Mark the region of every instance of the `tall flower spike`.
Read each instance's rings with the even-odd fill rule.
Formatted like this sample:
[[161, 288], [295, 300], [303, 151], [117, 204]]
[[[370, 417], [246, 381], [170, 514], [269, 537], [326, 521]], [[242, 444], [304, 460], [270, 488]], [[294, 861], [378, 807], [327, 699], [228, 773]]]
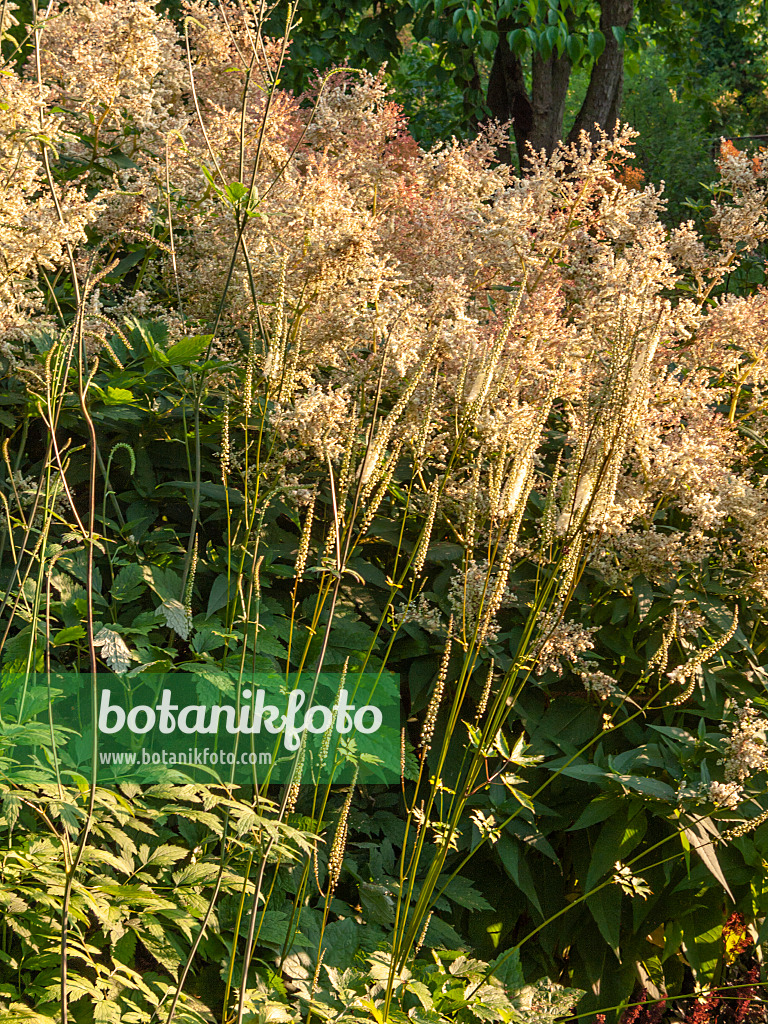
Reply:
[[296, 580], [300, 579], [305, 571], [309, 550], [314, 513], [316, 498], [316, 494], [312, 493], [306, 514], [303, 531], [299, 545], [295, 570]]
[[243, 395], [243, 406], [246, 416], [249, 413], [253, 399], [253, 390], [255, 371], [255, 354], [252, 335], [251, 335], [248, 352]]
[[512, 325], [518, 314], [526, 288], [527, 277], [524, 276], [514, 302], [507, 316], [487, 362], [482, 365], [474, 381], [466, 398], [471, 422], [476, 423], [489, 390], [498, 361], [511, 329]]
[[466, 523], [464, 540], [467, 551], [467, 557], [471, 559], [474, 548], [474, 539], [477, 517], [477, 510], [480, 485], [480, 477], [483, 463], [484, 447], [477, 452], [472, 474], [470, 499]]
[[440, 482], [439, 477], [435, 477], [432, 482], [430, 490], [430, 502], [426, 521], [422, 538], [413, 563], [413, 572], [414, 578], [418, 578], [423, 570], [430, 542], [435, 519], [440, 489]]
[[424, 926], [414, 947], [413, 956], [417, 956], [423, 946], [433, 914], [433, 910], [430, 910], [425, 920]]
[[558, 513], [556, 494], [562, 459], [562, 448], [558, 453], [557, 459], [553, 470], [542, 519], [541, 540], [541, 548], [542, 552], [549, 548], [554, 541], [555, 529]]
[[[345, 506], [347, 496], [352, 479], [352, 458], [357, 438], [355, 429], [348, 430], [343, 456], [336, 497], [338, 522], [331, 521], [324, 545], [320, 564], [324, 564], [332, 559], [336, 543], [337, 527], [340, 535], [345, 523]], [[355, 403], [352, 411], [351, 422], [357, 423], [358, 407]]]
[[738, 825], [722, 834], [721, 841], [730, 841], [742, 837], [755, 829], [768, 820], [768, 810], [765, 810], [759, 815]]
[[189, 574], [186, 583], [183, 602], [187, 616], [191, 619], [192, 615], [191, 606], [191, 602], [194, 583], [198, 560], [198, 535], [195, 536]]
[[731, 625], [725, 634], [690, 661], [674, 670], [679, 679], [684, 679], [691, 676], [703, 665], [705, 661], [717, 654], [734, 636], [738, 627], [738, 606], [736, 606], [733, 618]]
[[663, 634], [661, 646], [659, 648], [649, 660], [649, 668], [656, 666], [660, 675], [664, 672], [667, 666], [670, 646], [677, 630], [677, 611], [673, 607], [671, 623], [667, 632]]
[[[324, 735], [319, 754], [318, 763], [321, 768], [326, 762], [328, 755], [330, 744], [332, 729], [327, 729]], [[344, 663], [334, 704], [334, 712], [338, 706], [341, 693], [345, 686], [349, 660], [348, 656]]]
[[285, 320], [286, 280], [287, 268], [287, 255], [281, 259], [280, 267], [277, 302], [275, 307], [272, 328], [273, 342], [282, 348]]
[[495, 664], [492, 658], [487, 677], [476, 714], [475, 723], [478, 726], [486, 710], [488, 705], [491, 689]]
[[493, 521], [498, 519], [502, 486], [511, 436], [513, 429], [513, 425], [510, 421], [506, 427], [503, 434], [501, 448], [497, 459], [490, 466], [488, 492], [489, 518]]
[[513, 467], [505, 484], [499, 500], [501, 518], [515, 517], [519, 510], [522, 516], [530, 489], [527, 485], [531, 480], [536, 454], [539, 448], [542, 430], [548, 417], [562, 380], [563, 367], [558, 370], [545, 399], [541, 402], [534, 419], [523, 442], [518, 446]]
[[225, 399], [222, 427], [221, 468], [222, 470], [222, 476], [226, 479], [229, 473], [231, 462], [230, 433], [230, 427], [229, 404]]
[[675, 707], [679, 706], [686, 702], [692, 695], [695, 689], [697, 680], [695, 676], [693, 676], [685, 690], [670, 702], [670, 706]]
[[437, 716], [441, 702], [446, 682], [451, 653], [453, 637], [453, 616], [451, 616], [448, 627], [448, 634], [445, 648], [437, 678], [427, 711], [421, 733], [419, 745], [423, 758], [430, 749], [436, 723]]
[[303, 321], [299, 319], [295, 327], [292, 347], [289, 361], [287, 364], [284, 379], [280, 391], [279, 398], [283, 401], [287, 401], [291, 399], [296, 386], [296, 382], [301, 346], [300, 347], [302, 325]]
[[495, 578], [494, 585], [487, 602], [477, 632], [477, 644], [482, 645], [488, 636], [494, 619], [501, 607], [503, 602], [515, 547], [516, 536], [522, 516], [519, 516], [508, 533], [505, 549]]
[[420, 466], [421, 465], [432, 422], [433, 411], [439, 373], [435, 372], [426, 413], [421, 427], [420, 427], [416, 445], [414, 452], [414, 466]]
[[293, 774], [293, 780], [290, 785], [286, 803], [286, 814], [291, 814], [295, 809], [300, 791], [301, 781], [304, 767], [306, 752], [306, 733], [304, 733], [300, 745]]
[[354, 775], [341, 811], [329, 857], [328, 869], [329, 873], [329, 882], [328, 891], [332, 894], [335, 890], [340, 876], [348, 832], [348, 819], [359, 770], [356, 764]]
[[388, 489], [397, 467], [402, 446], [402, 442], [398, 442], [392, 454], [382, 470], [378, 486], [369, 501], [360, 529], [361, 536], [365, 534], [371, 524]]
[[376, 471], [379, 467], [382, 456], [396, 425], [406, 408], [429, 366], [438, 344], [437, 336], [433, 341], [417, 372], [397, 402], [380, 427], [370, 445], [361, 470], [361, 482], [368, 491], [374, 486], [377, 476]]
[[280, 382], [283, 373], [285, 334], [285, 308], [286, 286], [287, 256], [281, 260], [278, 295], [274, 312], [272, 326], [272, 334], [268, 351], [264, 365], [264, 376], [273, 384]]

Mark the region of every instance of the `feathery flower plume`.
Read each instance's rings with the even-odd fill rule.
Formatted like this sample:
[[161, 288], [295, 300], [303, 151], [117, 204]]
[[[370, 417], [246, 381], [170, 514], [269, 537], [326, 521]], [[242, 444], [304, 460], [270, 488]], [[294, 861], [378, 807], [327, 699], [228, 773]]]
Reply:
[[433, 422], [433, 415], [435, 399], [439, 376], [437, 370], [433, 376], [432, 386], [429, 400], [423, 422], [419, 430], [416, 443], [414, 450], [414, 466], [420, 466], [422, 462], [426, 445]]
[[554, 540], [555, 532], [555, 526], [558, 516], [556, 495], [563, 453], [561, 449], [558, 453], [555, 465], [553, 469], [542, 518], [540, 550], [545, 551], [550, 547]]
[[433, 913], [431, 909], [426, 918], [421, 932], [414, 946], [413, 956], [416, 957], [420, 951], [424, 943]]
[[738, 625], [738, 606], [736, 606], [732, 623], [727, 632], [717, 641], [711, 645], [690, 661], [674, 669], [666, 675], [672, 682], [682, 682], [690, 678], [690, 682], [686, 687], [671, 703], [671, 706], [679, 706], [691, 697], [694, 691], [701, 667], [705, 661], [720, 651], [734, 636]]

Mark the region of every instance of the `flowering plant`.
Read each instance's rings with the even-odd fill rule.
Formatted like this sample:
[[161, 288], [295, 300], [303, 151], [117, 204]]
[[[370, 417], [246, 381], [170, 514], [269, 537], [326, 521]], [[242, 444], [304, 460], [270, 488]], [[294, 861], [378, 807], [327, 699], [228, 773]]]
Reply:
[[[107, 883], [137, 874], [131, 845], [99, 811], [97, 786], [72, 795], [58, 839], [64, 872], [57, 941], [109, 949], [139, 965], [121, 937], [132, 928], [165, 972], [143, 1004], [184, 1012], [188, 972], [197, 955], [225, 969], [214, 1007], [239, 1023], [272, 992], [293, 983], [301, 1013], [323, 1015], [315, 997], [325, 975], [359, 950], [382, 953], [371, 1013], [412, 1012], [402, 980], [425, 949], [472, 944], [489, 966], [472, 970], [459, 1007], [501, 980], [563, 976], [585, 992], [579, 1012], [618, 1014], [637, 983], [669, 998], [717, 979], [719, 956], [706, 945], [733, 905], [760, 921], [767, 899], [749, 884], [764, 821], [764, 651], [768, 579], [768, 502], [765, 491], [766, 294], [728, 295], [727, 275], [768, 237], [768, 157], [724, 152], [708, 238], [688, 223], [668, 232], [659, 220], [664, 194], [630, 173], [631, 129], [535, 157], [522, 180], [493, 162], [501, 130], [491, 126], [472, 141], [419, 149], [379, 77], [339, 71], [299, 98], [278, 88], [288, 40], [267, 40], [250, 4], [186, 2], [183, 36], [144, 0], [76, 0], [49, 8], [33, 27], [34, 54], [21, 74], [5, 69], [0, 125], [9, 250], [0, 285], [0, 351], [6, 367], [3, 460], [3, 671], [8, 680], [48, 668], [197, 673], [200, 701], [222, 692], [222, 668], [305, 673], [399, 671], [403, 685], [402, 786], [377, 794], [371, 815], [356, 806], [357, 789], [313, 786], [300, 752], [281, 798], [265, 785], [247, 805], [232, 792], [207, 797], [225, 819], [197, 818], [196, 845], [220, 857], [165, 953], [134, 920], [136, 904], [81, 920], [74, 912], [95, 834], [110, 844]], [[50, 962], [28, 998], [44, 1010], [77, 1003], [66, 968]], [[46, 941], [16, 933], [13, 974], [32, 971]], [[242, 896], [215, 915], [231, 867]], [[88, 990], [97, 1002], [117, 1002], [101, 973]], [[180, 859], [189, 830], [179, 826], [167, 843]], [[9, 788], [8, 828], [15, 827], [21, 798]], [[43, 806], [33, 785], [24, 806]]]

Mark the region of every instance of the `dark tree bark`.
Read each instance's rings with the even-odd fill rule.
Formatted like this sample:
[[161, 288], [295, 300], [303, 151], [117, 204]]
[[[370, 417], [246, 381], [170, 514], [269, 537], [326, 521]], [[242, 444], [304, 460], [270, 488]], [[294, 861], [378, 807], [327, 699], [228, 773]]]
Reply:
[[612, 31], [614, 27], [626, 29], [633, 15], [634, 0], [601, 0], [600, 28], [606, 40], [606, 46], [593, 68], [585, 99], [568, 136], [568, 142], [575, 141], [582, 130], [587, 132], [593, 140], [597, 137], [597, 126], [613, 135], [620, 109], [623, 87], [624, 70], [623, 53]]
[[[567, 54], [559, 57], [554, 53], [546, 60], [535, 53], [532, 65], [532, 96], [526, 89], [524, 71], [520, 60], [511, 50], [507, 41], [507, 33], [520, 26], [512, 19], [503, 19], [499, 24], [499, 40], [495, 53], [487, 90], [487, 103], [493, 117], [501, 121], [513, 120], [512, 129], [524, 173], [530, 146], [537, 152], [543, 149], [549, 157], [562, 137], [566, 96], [572, 67]], [[577, 138], [581, 130], [585, 130], [594, 138], [598, 127], [612, 134], [619, 113], [623, 86], [623, 53], [612, 31], [613, 27], [626, 28], [633, 14], [634, 0], [601, 0], [600, 28], [606, 40], [605, 49], [593, 67], [586, 96], [568, 137], [569, 142]], [[499, 155], [508, 163], [510, 158], [508, 152]]]
[[[499, 22], [499, 37], [489, 78], [486, 99], [492, 117], [502, 122], [512, 120], [512, 127], [519, 154], [524, 152], [527, 139], [534, 126], [533, 108], [526, 89], [522, 64], [517, 56], [512, 52], [507, 40], [507, 33], [517, 26], [511, 19], [505, 19]], [[509, 153], [501, 154], [506, 162], [510, 162]]]
[[562, 136], [566, 97], [572, 67], [570, 59], [565, 54], [559, 58], [554, 54], [546, 61], [539, 54], [534, 55], [532, 65], [532, 92], [533, 126], [527, 140], [536, 152], [543, 149], [549, 157]]

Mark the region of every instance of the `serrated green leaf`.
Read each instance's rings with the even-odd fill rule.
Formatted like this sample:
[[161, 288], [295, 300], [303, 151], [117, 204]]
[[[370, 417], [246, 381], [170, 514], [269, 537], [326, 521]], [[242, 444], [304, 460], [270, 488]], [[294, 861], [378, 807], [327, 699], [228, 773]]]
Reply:
[[472, 881], [460, 875], [456, 875], [452, 878], [446, 875], [440, 875], [437, 884], [438, 891], [442, 890], [444, 895], [453, 902], [466, 909], [478, 911], [490, 910], [494, 908], [475, 887]]
[[182, 365], [190, 362], [203, 353], [207, 348], [212, 339], [212, 335], [198, 335], [182, 339], [173, 345], [167, 350], [166, 355], [168, 362], [172, 365]]
[[84, 627], [80, 625], [75, 625], [63, 629], [56, 633], [52, 641], [54, 648], [83, 638], [87, 635]]
[[119, 570], [115, 578], [110, 591], [113, 600], [120, 602], [132, 601], [142, 593], [146, 585], [144, 568], [135, 563], [124, 566]]

